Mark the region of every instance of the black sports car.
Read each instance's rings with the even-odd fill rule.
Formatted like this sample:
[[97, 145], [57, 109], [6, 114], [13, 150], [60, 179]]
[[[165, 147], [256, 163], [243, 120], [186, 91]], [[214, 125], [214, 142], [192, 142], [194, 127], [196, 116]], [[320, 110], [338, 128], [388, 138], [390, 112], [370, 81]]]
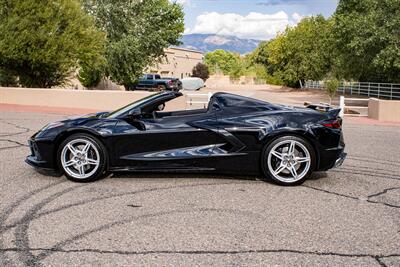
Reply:
[[327, 107], [312, 106], [301, 108], [273, 104], [250, 98], [226, 93], [217, 93], [212, 96], [206, 109], [163, 112], [166, 103], [183, 95], [179, 92], [168, 91], [155, 94], [135, 102], [113, 112], [104, 112], [66, 120], [49, 124], [30, 138], [31, 155], [27, 157], [26, 162], [35, 167], [64, 173], [69, 180], [81, 182], [93, 181], [102, 177], [108, 172], [124, 171], [159, 172], [171, 171], [196, 172], [214, 172], [232, 174], [259, 175], [283, 185], [301, 184], [314, 171], [327, 170], [341, 164], [345, 158], [343, 137], [341, 127], [341, 120], [338, 114], [340, 110]]

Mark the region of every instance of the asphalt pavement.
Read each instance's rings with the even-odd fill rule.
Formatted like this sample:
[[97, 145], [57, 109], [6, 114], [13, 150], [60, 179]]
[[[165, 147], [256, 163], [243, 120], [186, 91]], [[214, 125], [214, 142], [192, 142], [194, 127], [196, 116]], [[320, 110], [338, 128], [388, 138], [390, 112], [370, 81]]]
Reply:
[[118, 174], [94, 183], [80, 184], [70, 182], [64, 177], [43, 176], [23, 161], [29, 151], [26, 142], [29, 136], [48, 123], [66, 116], [58, 114], [44, 114], [28, 112], [11, 112], [1, 111], [0, 119], [0, 266], [244, 266], [400, 266], [400, 126], [360, 124], [352, 120], [345, 121], [344, 129], [348, 158], [341, 168], [316, 174], [302, 186], [292, 187], [282, 187], [260, 181], [255, 177], [241, 177], [208, 175], [134, 174]]

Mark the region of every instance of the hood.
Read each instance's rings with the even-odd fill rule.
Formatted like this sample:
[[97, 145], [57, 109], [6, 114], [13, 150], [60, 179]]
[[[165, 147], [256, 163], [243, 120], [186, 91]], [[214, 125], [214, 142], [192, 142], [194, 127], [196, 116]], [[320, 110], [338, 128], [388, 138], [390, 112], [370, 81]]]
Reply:
[[87, 118], [101, 118], [106, 116], [111, 112], [105, 111], [101, 111], [103, 112], [92, 113], [81, 115], [77, 115], [69, 117], [64, 121], [73, 120]]
[[111, 125], [111, 126], [115, 125], [115, 120], [105, 118], [103, 117], [110, 112], [99, 112], [97, 113], [85, 114], [85, 115], [69, 117], [69, 118], [59, 121], [53, 122], [48, 124], [36, 133], [36, 137], [40, 138], [43, 137], [50, 137], [55, 136], [64, 131], [68, 129], [81, 128], [89, 128], [93, 130], [103, 128], [107, 125]]
[[72, 116], [58, 122], [68, 125], [80, 125], [84, 124], [88, 122], [92, 122], [101, 120], [110, 113], [108, 112], [102, 111], [104, 112], [91, 113], [82, 115]]

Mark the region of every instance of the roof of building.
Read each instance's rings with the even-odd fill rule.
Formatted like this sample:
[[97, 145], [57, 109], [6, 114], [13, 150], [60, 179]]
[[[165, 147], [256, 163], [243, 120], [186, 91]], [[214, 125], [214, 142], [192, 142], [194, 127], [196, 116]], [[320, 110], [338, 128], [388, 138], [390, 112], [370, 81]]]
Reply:
[[170, 45], [169, 49], [174, 49], [184, 51], [192, 52], [202, 54], [203, 54], [205, 53], [197, 50], [184, 48], [181, 47], [171, 46]]

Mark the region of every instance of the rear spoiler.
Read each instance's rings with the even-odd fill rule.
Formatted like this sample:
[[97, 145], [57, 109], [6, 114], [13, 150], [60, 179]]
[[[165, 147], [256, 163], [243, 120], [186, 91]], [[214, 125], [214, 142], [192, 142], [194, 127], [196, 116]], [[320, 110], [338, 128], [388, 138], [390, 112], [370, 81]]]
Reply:
[[335, 119], [338, 117], [341, 110], [341, 108], [335, 108], [329, 105], [324, 103], [316, 104], [310, 104], [306, 102], [304, 104], [306, 107], [307, 108], [315, 110], [321, 112], [326, 113], [330, 119], [331, 118]]

